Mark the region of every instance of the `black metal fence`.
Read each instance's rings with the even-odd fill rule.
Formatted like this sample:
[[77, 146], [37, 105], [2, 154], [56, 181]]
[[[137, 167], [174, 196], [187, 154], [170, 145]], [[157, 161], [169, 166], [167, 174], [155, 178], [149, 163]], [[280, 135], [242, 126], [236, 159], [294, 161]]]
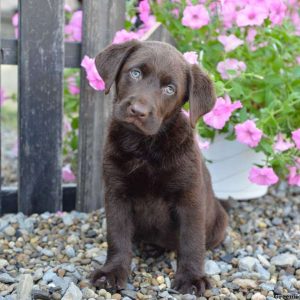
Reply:
[[[104, 94], [92, 89], [85, 78], [85, 74], [81, 73], [80, 115], [78, 169], [77, 186], [62, 186], [62, 150], [63, 90], [63, 76], [64, 68], [79, 68], [82, 56], [87, 55], [93, 57], [102, 49], [111, 42], [115, 33], [123, 27], [125, 14], [125, 1], [115, 0], [93, 0], [83, 1], [83, 8], [82, 43], [64, 43], [64, 1], [58, 0], [27, 0], [19, 2], [19, 40], [0, 39], [0, 64], [11, 64], [18, 65], [19, 73], [18, 114], [19, 132], [18, 190], [5, 187], [1, 188], [0, 214], [21, 211], [26, 214], [39, 213], [46, 211], [69, 210], [91, 211], [102, 206], [103, 200], [103, 190], [101, 176], [101, 161], [106, 125], [112, 102], [107, 95], [104, 100]], [[158, 25], [146, 35], [144, 39], [170, 40], [168, 34]]]

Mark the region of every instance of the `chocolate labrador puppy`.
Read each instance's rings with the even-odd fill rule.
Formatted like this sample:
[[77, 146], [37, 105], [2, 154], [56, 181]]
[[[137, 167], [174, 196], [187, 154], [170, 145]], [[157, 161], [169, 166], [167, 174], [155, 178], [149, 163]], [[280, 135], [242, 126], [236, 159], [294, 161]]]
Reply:
[[[204, 163], [194, 137], [194, 128], [198, 119], [212, 108], [215, 102], [215, 95], [211, 80], [198, 66], [187, 63], [180, 52], [170, 45], [162, 42], [146, 42], [130, 41], [122, 44], [109, 46], [96, 57], [96, 68], [105, 82], [107, 94], [115, 81], [116, 91], [113, 106], [113, 111], [104, 152], [103, 164], [105, 187], [105, 204], [107, 220], [107, 231], [108, 251], [106, 264], [91, 274], [92, 283], [98, 287], [121, 289], [126, 285], [130, 269], [133, 241], [140, 241], [168, 249], [176, 250], [178, 258], [177, 271], [172, 287], [183, 293], [191, 293], [202, 294], [209, 286], [209, 282], [204, 272], [204, 261], [206, 249], [215, 247], [223, 241], [227, 224], [227, 214], [221, 205], [214, 197], [209, 173]], [[189, 100], [190, 119], [182, 113], [181, 106]]]

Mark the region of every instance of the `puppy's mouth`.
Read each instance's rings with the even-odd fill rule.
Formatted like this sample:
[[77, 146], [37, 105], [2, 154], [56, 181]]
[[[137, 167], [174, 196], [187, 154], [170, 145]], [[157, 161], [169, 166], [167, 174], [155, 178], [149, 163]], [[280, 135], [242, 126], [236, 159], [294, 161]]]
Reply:
[[129, 129], [142, 134], [145, 135], [149, 136], [154, 135], [158, 132], [159, 128], [160, 127], [155, 126], [151, 126], [149, 129], [142, 121], [137, 118], [131, 117], [125, 117], [122, 121], [123, 125]]

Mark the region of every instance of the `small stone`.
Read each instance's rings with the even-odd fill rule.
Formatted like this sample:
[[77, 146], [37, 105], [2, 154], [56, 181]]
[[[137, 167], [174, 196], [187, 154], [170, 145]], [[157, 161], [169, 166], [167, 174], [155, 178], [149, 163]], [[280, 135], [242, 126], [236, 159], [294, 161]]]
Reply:
[[4, 268], [9, 265], [8, 261], [4, 259], [0, 259], [0, 269]]
[[81, 300], [82, 298], [82, 293], [78, 287], [72, 282], [71, 282], [67, 290], [62, 299], [63, 300]]
[[65, 249], [65, 251], [66, 255], [70, 258], [75, 257], [76, 255], [74, 248], [71, 246], [67, 246]]
[[54, 254], [51, 250], [47, 249], [42, 249], [41, 253], [46, 256], [49, 257], [53, 257], [54, 255]]
[[33, 277], [33, 281], [35, 281], [35, 282], [39, 280], [43, 277], [43, 269], [41, 268], [39, 268], [34, 272]]
[[165, 281], [164, 277], [162, 276], [158, 276], [156, 279], [159, 284], [163, 284]]
[[251, 298], [251, 300], [264, 300], [267, 298], [265, 296], [258, 292], [254, 294]]
[[285, 266], [289, 265], [292, 266], [297, 262], [297, 258], [296, 255], [288, 253], [284, 253], [273, 257], [272, 256], [271, 263], [272, 264], [276, 266]]
[[82, 292], [83, 298], [89, 298], [87, 299], [92, 298], [96, 298], [97, 296], [95, 292], [91, 289], [86, 287], [87, 288], [82, 289]]
[[242, 288], [251, 288], [255, 289], [257, 287], [257, 283], [254, 280], [250, 279], [237, 278], [233, 280], [233, 283], [236, 284]]
[[271, 291], [273, 291], [275, 287], [275, 284], [270, 282], [264, 282], [266, 283], [261, 283], [260, 286], [262, 290]]
[[270, 272], [263, 268], [261, 264], [258, 262], [256, 262], [254, 267], [255, 271], [256, 271], [260, 274], [261, 278], [261, 279], [265, 280], [269, 280], [270, 278]]
[[65, 214], [62, 218], [63, 222], [66, 226], [70, 226], [73, 225], [73, 217], [72, 215], [67, 213], [68, 214]]
[[57, 272], [59, 276], [60, 277], [64, 277], [66, 272], [66, 270], [64, 269], [59, 269]]
[[11, 276], [7, 273], [4, 273], [0, 274], [0, 282], [8, 284], [13, 283], [17, 282], [16, 281], [16, 279]]
[[7, 226], [4, 230], [4, 233], [9, 236], [13, 236], [17, 233], [16, 232], [15, 228], [11, 226]]
[[258, 253], [257, 257], [261, 263], [264, 267], [269, 268], [271, 265], [269, 261], [263, 256], [259, 254]]
[[106, 290], [104, 289], [100, 289], [98, 293], [100, 297], [101, 296], [105, 296], [106, 294]]
[[51, 269], [47, 271], [43, 276], [43, 281], [45, 281], [47, 283], [52, 282], [55, 277], [57, 277], [56, 273], [54, 273]]
[[181, 299], [184, 300], [195, 300], [198, 298], [194, 295], [189, 294], [186, 294], [182, 295]]
[[249, 272], [253, 271], [256, 263], [260, 263], [259, 262], [256, 258], [249, 256], [248, 256], [241, 258], [239, 261], [239, 267], [241, 270], [245, 270]]
[[27, 300], [32, 300], [31, 295], [33, 284], [33, 279], [31, 275], [29, 274], [23, 274], [25, 275], [21, 275], [20, 278], [17, 288], [17, 295], [18, 299]]
[[112, 297], [111, 293], [110, 292], [106, 292], [105, 298], [107, 299], [111, 299]]
[[211, 260], [207, 260], [205, 263], [205, 273], [209, 275], [215, 275], [220, 273], [221, 271], [218, 265], [215, 261]]
[[90, 224], [83, 224], [81, 227], [81, 232], [85, 233], [86, 232], [89, 230], [90, 226]]
[[48, 300], [52, 299], [50, 297], [49, 291], [39, 290], [33, 290], [31, 294], [33, 299], [44, 300]]
[[61, 300], [61, 296], [60, 293], [56, 292], [55, 291], [52, 295], [53, 300]]
[[[137, 293], [135, 291], [131, 290], [122, 290], [121, 293], [122, 296], [128, 297], [132, 299], [136, 299], [136, 295]], [[99, 294], [100, 296], [100, 293]]]
[[112, 295], [112, 299], [121, 300], [122, 296], [118, 293], [116, 293]]

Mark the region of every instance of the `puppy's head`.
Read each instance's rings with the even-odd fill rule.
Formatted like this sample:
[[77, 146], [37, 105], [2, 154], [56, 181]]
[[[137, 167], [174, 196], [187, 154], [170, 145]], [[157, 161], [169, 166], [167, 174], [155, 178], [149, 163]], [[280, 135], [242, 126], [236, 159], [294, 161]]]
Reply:
[[130, 41], [122, 44], [111, 45], [98, 54], [96, 58], [96, 66], [99, 73], [105, 82], [106, 86], [105, 92], [108, 93], [113, 83], [116, 82], [116, 95], [113, 110], [113, 115], [114, 119], [122, 123], [129, 128], [145, 135], [154, 135], [158, 133], [163, 124], [172, 118], [178, 112], [185, 101], [189, 100], [190, 104], [190, 123], [194, 127], [198, 119], [213, 107], [215, 100], [215, 96], [212, 83], [208, 76], [200, 70], [198, 66], [187, 63], [180, 52], [170, 45], [162, 42], [148, 42]]

